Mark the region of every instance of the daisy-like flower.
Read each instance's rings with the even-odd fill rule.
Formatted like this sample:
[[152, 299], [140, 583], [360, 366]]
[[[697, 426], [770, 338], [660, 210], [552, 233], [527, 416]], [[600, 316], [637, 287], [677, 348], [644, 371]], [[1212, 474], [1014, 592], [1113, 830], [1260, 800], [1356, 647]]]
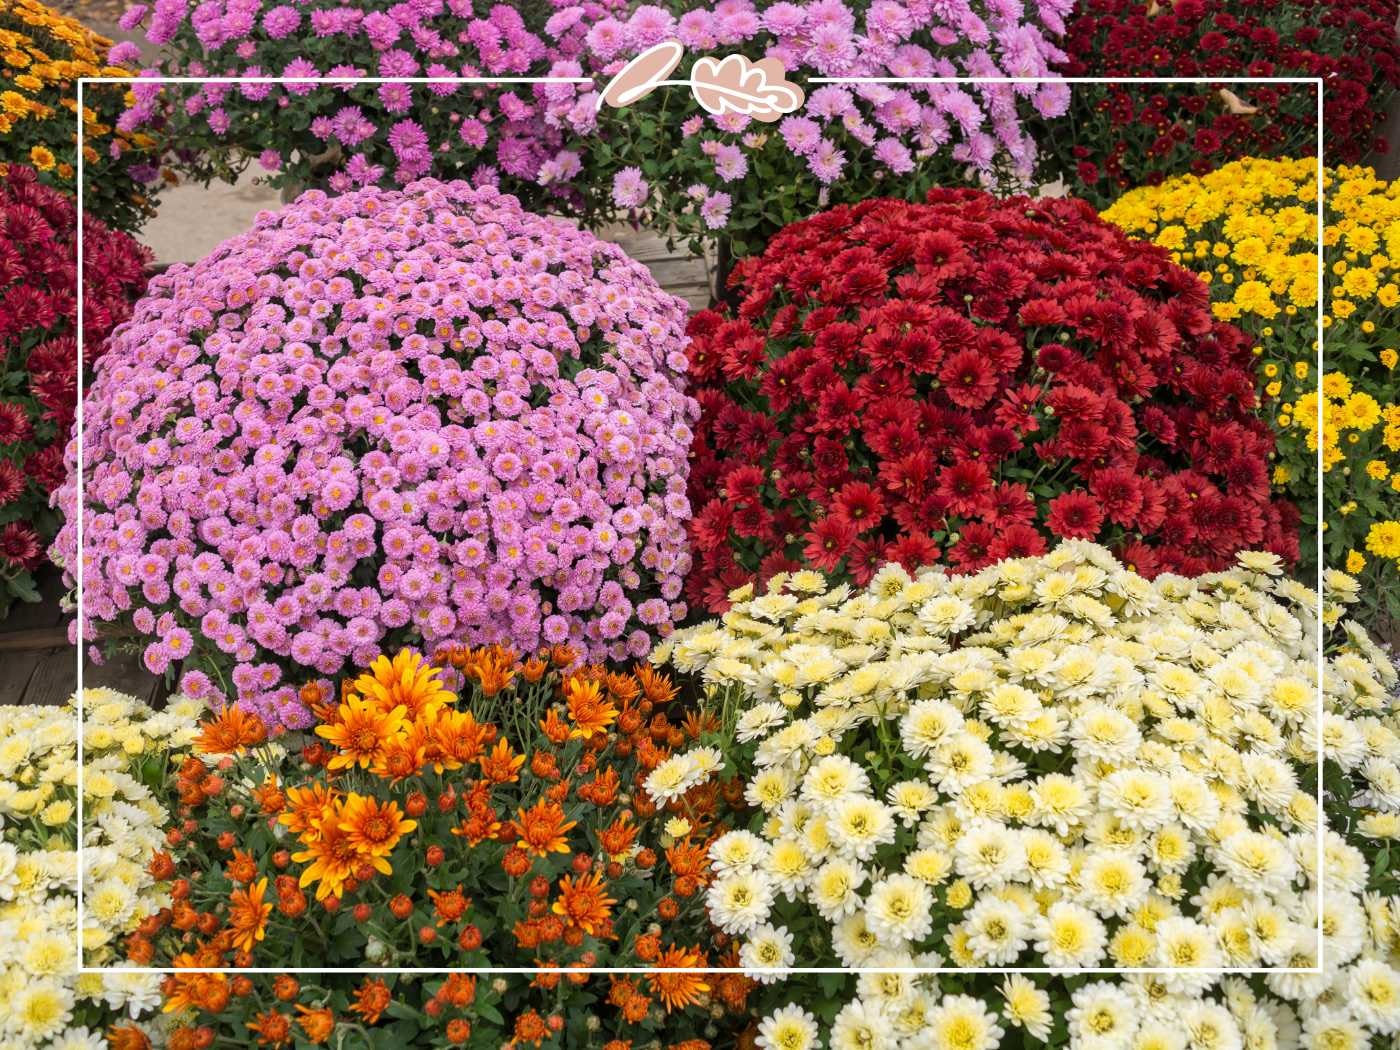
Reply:
[[1050, 999], [1047, 993], [1022, 974], [1014, 974], [1008, 976], [999, 989], [1004, 1001], [1003, 1012], [1010, 1024], [1023, 1028], [1031, 1036], [1041, 1042], [1048, 1042], [1054, 1018], [1050, 1010]]
[[925, 884], [911, 875], [895, 874], [875, 882], [871, 887], [865, 902], [867, 923], [883, 940], [913, 942], [921, 941], [931, 931], [933, 922], [932, 913], [933, 895]]
[[1036, 949], [1049, 965], [1073, 968], [1095, 967], [1102, 959], [1107, 938], [1107, 930], [1098, 917], [1089, 909], [1075, 903], [1061, 900], [1053, 903], [1035, 923]]
[[808, 880], [809, 898], [819, 913], [829, 921], [837, 921], [854, 913], [861, 906], [861, 897], [858, 891], [868, 878], [867, 870], [848, 858], [836, 857], [821, 865]]
[[895, 840], [896, 824], [888, 808], [876, 799], [861, 797], [848, 797], [833, 806], [827, 825], [828, 832], [836, 849], [850, 857], [864, 862], [872, 858], [879, 847]]
[[762, 983], [769, 984], [782, 980], [793, 961], [792, 936], [786, 928], [764, 924], [751, 931], [745, 938], [739, 954], [739, 965], [749, 969], [748, 975]]
[[930, 1013], [928, 1028], [930, 1050], [990, 1050], [998, 1045], [1005, 1031], [984, 1002], [966, 995], [947, 995]]
[[1003, 966], [1013, 963], [1027, 946], [1032, 931], [1025, 914], [1017, 903], [988, 895], [978, 900], [966, 916], [965, 925], [968, 949], [981, 966]]
[[359, 696], [376, 704], [386, 713], [401, 708], [409, 721], [432, 714], [440, 707], [454, 702], [456, 697], [440, 680], [442, 669], [427, 662], [421, 654], [410, 649], [402, 649], [391, 658], [381, 654], [370, 664], [366, 672], [356, 678], [353, 687]]
[[316, 726], [315, 732], [338, 750], [329, 760], [328, 767], [332, 769], [342, 769], [354, 766], [365, 768], [382, 758], [385, 751], [407, 728], [406, 708], [402, 704], [386, 710], [379, 702], [351, 695], [339, 707], [334, 721]]
[[732, 934], [747, 934], [768, 919], [773, 901], [773, 885], [764, 874], [752, 871], [741, 871], [716, 878], [708, 888], [706, 898], [712, 920], [724, 932]]
[[272, 904], [263, 900], [269, 881], [265, 876], [244, 888], [236, 888], [231, 892], [228, 916], [228, 926], [232, 934], [232, 944], [241, 951], [251, 952], [257, 943], [264, 939], [266, 928], [266, 921], [272, 910]]
[[819, 1045], [819, 1030], [816, 1017], [805, 1009], [792, 1002], [765, 1017], [759, 1024], [755, 1044], [761, 1050], [815, 1050]]

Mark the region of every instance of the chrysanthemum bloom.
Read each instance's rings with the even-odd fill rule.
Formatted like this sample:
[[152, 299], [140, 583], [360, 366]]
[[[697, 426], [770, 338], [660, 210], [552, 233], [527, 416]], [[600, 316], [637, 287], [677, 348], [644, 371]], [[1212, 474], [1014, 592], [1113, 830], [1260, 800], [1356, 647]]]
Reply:
[[[62, 448], [75, 419], [78, 357], [76, 334], [77, 214], [74, 200], [42, 183], [34, 170], [11, 162], [0, 176], [0, 360], [8, 377], [0, 386], [0, 616], [16, 595], [34, 600], [29, 572], [41, 564], [45, 545], [58, 525], [49, 506], [51, 493], [63, 480]], [[109, 229], [88, 214], [84, 223], [84, 363], [89, 366], [105, 351], [110, 332], [127, 318], [146, 281], [144, 266], [150, 255], [129, 236]], [[55, 76], [57, 63], [45, 64]], [[65, 114], [71, 135], [72, 114]], [[35, 3], [29, 10], [45, 10]]]
[[1296, 509], [1270, 493], [1268, 462], [1275, 440], [1258, 410], [1250, 342], [1240, 330], [1212, 317], [1205, 285], [1159, 250], [1128, 239], [1079, 201], [995, 197], [977, 191], [933, 190], [923, 205], [881, 199], [837, 208], [783, 229], [762, 255], [741, 263], [730, 285], [738, 305], [693, 317], [690, 355], [703, 415], [692, 450], [691, 498], [698, 511], [690, 529], [696, 561], [688, 594], [714, 611], [726, 607], [730, 589], [805, 565], [862, 584], [890, 560], [911, 568], [942, 561], [954, 572], [972, 571], [1002, 559], [1042, 554], [1055, 539], [1088, 539], [1107, 544], [1148, 577], [1167, 570], [1188, 575], [1225, 567], [1238, 550], [1257, 547], [1297, 557]]
[[[98, 373], [86, 409], [86, 629], [115, 620], [147, 640], [145, 664], [155, 672], [182, 660], [185, 688], [211, 696], [223, 689], [274, 725], [309, 721], [296, 687], [312, 674], [329, 677], [407, 644], [502, 642], [522, 652], [567, 642], [587, 658], [640, 656], [687, 611], [679, 593], [688, 570], [686, 455], [696, 408], [682, 390], [684, 306], [619, 250], [565, 223], [531, 215], [494, 189], [421, 181], [400, 192], [359, 191], [332, 198], [311, 191], [198, 263], [158, 277]], [[54, 549], [70, 569], [76, 562], [73, 479], [61, 497], [69, 520]], [[392, 688], [432, 691], [419, 679]]]

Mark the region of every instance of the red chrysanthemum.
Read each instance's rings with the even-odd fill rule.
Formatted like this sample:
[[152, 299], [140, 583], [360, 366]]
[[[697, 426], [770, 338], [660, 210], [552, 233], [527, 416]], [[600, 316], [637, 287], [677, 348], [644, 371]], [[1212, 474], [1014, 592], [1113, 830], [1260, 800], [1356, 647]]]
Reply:
[[690, 480], [694, 566], [687, 588], [697, 602], [717, 611], [733, 586], [805, 563], [863, 584], [887, 560], [914, 566], [937, 561], [969, 572], [1002, 558], [1039, 554], [1061, 538], [1094, 539], [1133, 559], [1142, 571], [1195, 573], [1223, 567], [1240, 548], [1263, 547], [1296, 558], [1296, 510], [1270, 496], [1267, 465], [1274, 439], [1257, 412], [1251, 344], [1237, 328], [1215, 320], [1200, 281], [1155, 247], [1131, 240], [1080, 201], [993, 197], [976, 191], [937, 190], [922, 204], [883, 200], [841, 207], [781, 230], [764, 253], [736, 268], [734, 309], [702, 311], [691, 320], [691, 359], [702, 416], [696, 430]]
[[[62, 449], [70, 437], [76, 410], [77, 214], [73, 200], [39, 182], [34, 170], [11, 164], [0, 180], [0, 370], [21, 375], [20, 385], [0, 397], [0, 509], [0, 555], [7, 567], [36, 568], [55, 523], [46, 498], [62, 479]], [[148, 253], [129, 237], [87, 216], [84, 223], [84, 364], [89, 366], [104, 350], [111, 330], [130, 316], [134, 301], [144, 288]], [[0, 614], [10, 601], [5, 586], [0, 580]]]

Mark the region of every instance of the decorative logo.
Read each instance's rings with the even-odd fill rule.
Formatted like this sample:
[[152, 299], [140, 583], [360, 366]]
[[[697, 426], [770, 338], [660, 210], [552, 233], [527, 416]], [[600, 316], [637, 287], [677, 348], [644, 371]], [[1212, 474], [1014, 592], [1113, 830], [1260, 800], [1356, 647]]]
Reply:
[[739, 54], [732, 54], [719, 59], [705, 55], [695, 61], [688, 80], [667, 80], [684, 58], [684, 48], [677, 40], [667, 40], [652, 46], [627, 63], [610, 81], [598, 98], [598, 109], [604, 104], [619, 108], [634, 104], [661, 86], [682, 86], [690, 88], [701, 107], [711, 114], [720, 115], [731, 113], [745, 115], [761, 122], [773, 122], [801, 107], [805, 96], [799, 87], [787, 80], [784, 68], [777, 59], [767, 58], [754, 62]]

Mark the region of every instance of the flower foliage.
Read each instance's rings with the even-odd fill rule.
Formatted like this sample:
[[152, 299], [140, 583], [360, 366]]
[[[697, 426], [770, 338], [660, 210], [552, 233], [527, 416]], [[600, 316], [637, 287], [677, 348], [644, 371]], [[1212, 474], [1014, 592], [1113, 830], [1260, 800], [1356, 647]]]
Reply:
[[[1071, 18], [1065, 44], [1071, 60], [1062, 68], [1067, 76], [1165, 77], [1320, 77], [1324, 83], [1323, 95], [1326, 162], [1354, 164], [1387, 145], [1377, 131], [1400, 80], [1400, 44], [1395, 35], [1396, 8], [1389, 0], [1276, 0], [1243, 6], [1223, 0], [1181, 0], [1159, 4], [1151, 0], [1088, 0]], [[1205, 83], [1095, 86], [1076, 89], [1068, 117], [1060, 126], [1045, 129], [1074, 191], [1104, 204], [1125, 187], [1155, 183], [1172, 174], [1203, 174], [1227, 161], [1250, 157], [1280, 157], [1316, 151], [1318, 138], [1317, 86], [1309, 83]]]
[[955, 571], [975, 570], [1000, 558], [1043, 553], [1050, 538], [1099, 539], [1149, 576], [1165, 570], [1190, 574], [1226, 566], [1236, 551], [1257, 545], [1296, 558], [1293, 507], [1271, 496], [1267, 465], [1274, 438], [1257, 410], [1249, 342], [1239, 329], [1211, 318], [1206, 287], [1159, 250], [1131, 241], [1077, 200], [997, 199], [976, 191], [932, 191], [926, 205], [880, 200], [839, 208], [789, 227], [735, 273], [736, 309], [704, 312], [691, 319], [691, 366], [702, 411], [691, 468], [693, 596], [715, 610], [731, 586], [804, 563], [862, 584], [887, 559], [915, 567], [944, 557]]
[[[44, 545], [57, 529], [57, 516], [49, 509], [50, 495], [63, 479], [62, 449], [75, 417], [78, 359], [76, 338], [77, 220], [73, 200], [40, 182], [33, 169], [13, 164], [0, 179], [0, 614], [15, 596], [36, 600], [31, 571], [41, 563]], [[90, 215], [84, 215], [84, 361], [89, 363], [103, 352], [112, 329], [130, 316], [133, 303], [145, 284], [144, 267], [149, 255], [126, 234], [111, 230]]]
[[[1059, 117], [1068, 105], [1069, 90], [1061, 84], [933, 84], [812, 85], [805, 106], [770, 129], [734, 113], [677, 112], [677, 96], [664, 89], [621, 110], [603, 109], [597, 121], [573, 125], [585, 168], [584, 186], [611, 197], [599, 205], [637, 216], [648, 225], [688, 237], [693, 247], [722, 234], [740, 256], [758, 250], [777, 228], [833, 205], [884, 195], [915, 199], [933, 185], [963, 183], [971, 176], [991, 181], [1030, 176], [1037, 160], [1036, 146], [1025, 123], [1029, 116]], [[1056, 45], [1071, 5], [1059, 0], [1010, 5], [972, 1], [853, 4], [841, 2], [753, 3], [746, 0], [723, 0], [711, 9], [681, 2], [636, 7], [630, 14], [602, 17], [587, 33], [590, 66], [611, 75], [628, 59], [664, 39], [678, 40], [693, 57], [734, 53], [778, 59], [793, 77], [1048, 76], [1064, 55]]]
[[[1396, 571], [1400, 563], [1400, 327], [1393, 319], [1400, 293], [1400, 184], [1379, 179], [1370, 168], [1346, 167], [1324, 171], [1324, 237], [1327, 267], [1323, 292], [1324, 375], [1317, 376], [1317, 161], [1247, 159], [1202, 177], [1185, 176], [1127, 194], [1103, 215], [1133, 234], [1156, 242], [1209, 281], [1215, 315], [1248, 329], [1258, 341], [1265, 395], [1275, 401], [1280, 454], [1273, 481], [1303, 509], [1303, 524], [1310, 533], [1318, 524], [1317, 459], [1321, 447], [1325, 520], [1322, 561], [1360, 577], [1367, 606], [1400, 616]], [[1314, 574], [1318, 553], [1309, 549], [1303, 571]], [[1318, 393], [1323, 401], [1321, 434], [1318, 429]]]
[[[1397, 671], [1342, 606], [1357, 599], [1356, 581], [1334, 573], [1321, 622], [1314, 593], [1283, 575], [1276, 555], [1244, 552], [1235, 568], [1190, 579], [1165, 573], [1151, 582], [1119, 565], [1103, 547], [1070, 540], [1042, 557], [1006, 560], [971, 576], [887, 566], [859, 592], [807, 570], [775, 576], [761, 596], [740, 594], [723, 619], [677, 633], [654, 658], [701, 676], [724, 725], [712, 738], [759, 812], [709, 847], [716, 876], [706, 892], [713, 922], [740, 939], [744, 965], [769, 967], [760, 1004], [769, 1046], [813, 1048], [819, 1021], [832, 1047], [1022, 1046], [1022, 1034], [1058, 1046], [1296, 1046], [1377, 1045], [1400, 1029], [1400, 917], [1389, 847], [1400, 832], [1400, 736], [1394, 701]], [[838, 996], [781, 973], [798, 958], [803, 966], [1158, 967], [1167, 972], [1097, 980], [965, 974], [952, 995], [937, 977], [849, 978]], [[1320, 921], [1327, 934], [1321, 972], [1222, 980], [1218, 967], [1316, 967]], [[1318, 840], [1319, 762], [1326, 785], [1326, 826]], [[1318, 698], [1319, 630], [1327, 655]]]
[[[77, 78], [123, 77], [133, 75], [109, 40], [99, 36], [75, 20], [34, 0], [0, 0], [0, 158], [0, 174], [12, 163], [34, 167], [43, 183], [74, 193], [77, 158]], [[132, 230], [153, 212], [149, 183], [157, 181], [149, 136], [115, 130], [115, 124], [125, 107], [125, 87], [89, 83], [84, 91], [85, 203], [87, 210], [118, 229]]]
[[[619, 250], [559, 220], [536, 217], [494, 189], [425, 180], [400, 191], [363, 190], [331, 198], [312, 190], [197, 264], [159, 276], [100, 365], [86, 408], [86, 608], [94, 622], [120, 621], [146, 640], [144, 663], [156, 674], [183, 660], [183, 688], [194, 696], [235, 696], [273, 725], [307, 720], [294, 686], [311, 669], [328, 678], [402, 641], [500, 641], [526, 649], [569, 641], [593, 657], [639, 655], [684, 612], [686, 457], [695, 405], [682, 391], [684, 306]], [[70, 569], [75, 555], [75, 484], [60, 493], [69, 519], [54, 548]]]
[[[584, 111], [577, 84], [508, 85], [388, 84], [361, 87], [294, 84], [136, 86], [122, 127], [150, 129], [172, 147], [171, 164], [202, 177], [230, 176], [256, 159], [273, 185], [303, 188], [325, 178], [334, 191], [375, 184], [402, 186], [425, 176], [466, 173], [477, 183], [498, 185], [533, 204], [567, 205], [579, 199], [571, 181], [579, 169], [578, 155], [563, 148], [570, 113]], [[182, 2], [158, 1], [129, 7], [120, 24], [129, 31], [143, 27], [149, 43], [161, 49], [156, 71], [170, 75], [325, 77], [459, 77], [580, 76], [585, 35], [592, 22], [617, 6], [615, 0], [593, 0], [573, 7], [553, 3], [489, 4], [439, 0], [396, 7], [363, 1], [311, 8], [272, 0], [221, 0], [194, 8]]]
[[129, 697], [103, 688], [85, 691], [84, 790], [84, 952], [87, 965], [117, 967], [100, 974], [78, 975], [76, 711], [71, 707], [8, 706], [0, 709], [0, 772], [5, 789], [0, 795], [0, 1037], [8, 1045], [36, 1048], [90, 1046], [109, 1025], [146, 1038], [147, 1023], [135, 1023], [153, 1011], [159, 1001], [157, 976], [121, 972], [122, 943], [144, 916], [168, 903], [167, 887], [146, 870], [146, 860], [163, 842], [166, 812], [147, 781], [160, 782], [167, 762], [188, 748], [201, 705], [179, 699], [158, 714]]
[[[165, 979], [165, 1009], [176, 1018], [172, 1048], [208, 1029], [235, 1041], [251, 1029], [265, 1046], [298, 1027], [312, 1043], [327, 1042], [335, 1029], [397, 1024], [402, 1034], [421, 1033], [419, 1045], [626, 1046], [608, 1040], [664, 1032], [671, 1046], [729, 1008], [741, 1009], [750, 983], [741, 977], [686, 972], [729, 957], [672, 936], [671, 928], [704, 929], [705, 848], [717, 832], [719, 788], [707, 783], [673, 805], [663, 841], [661, 814], [638, 789], [643, 776], [701, 730], [698, 719], [677, 726], [664, 713], [676, 692], [667, 677], [643, 665], [634, 674], [573, 665], [574, 654], [562, 646], [523, 661], [506, 649], [444, 650], [437, 666], [411, 651], [380, 658], [333, 697], [308, 696], [319, 718], [313, 743], [291, 753], [257, 717], [232, 706], [202, 725], [197, 757], [180, 767], [175, 785], [188, 834], [175, 833], [154, 865], [180, 877], [175, 901], [131, 943], [134, 957], [177, 967], [234, 965], [439, 966], [459, 973], [418, 983], [324, 977], [306, 984], [282, 978], [268, 988], [199, 973]], [[534, 978], [495, 982], [469, 975], [474, 968], [542, 967]], [[578, 965], [651, 968], [635, 975], [597, 978], [567, 972]]]

